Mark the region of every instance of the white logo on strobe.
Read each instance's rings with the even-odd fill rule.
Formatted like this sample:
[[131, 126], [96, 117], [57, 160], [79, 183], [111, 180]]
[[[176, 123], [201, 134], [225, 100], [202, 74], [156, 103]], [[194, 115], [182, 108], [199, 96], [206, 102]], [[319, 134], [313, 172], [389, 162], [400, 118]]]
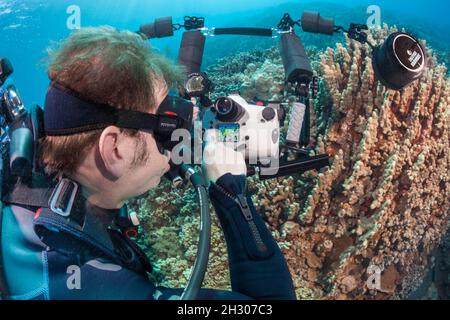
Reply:
[[413, 52], [412, 53], [409, 49], [408, 52], [407, 52], [410, 57], [409, 60], [413, 68], [414, 67], [415, 67], [420, 59], [422, 58], [421, 54], [415, 51]]

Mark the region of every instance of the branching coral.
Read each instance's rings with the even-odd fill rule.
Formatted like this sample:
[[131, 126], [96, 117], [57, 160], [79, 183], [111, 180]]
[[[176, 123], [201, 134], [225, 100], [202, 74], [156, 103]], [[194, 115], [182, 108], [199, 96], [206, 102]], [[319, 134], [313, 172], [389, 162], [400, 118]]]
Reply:
[[[167, 181], [156, 188], [140, 199], [131, 201], [129, 206], [139, 213], [143, 234], [139, 241], [140, 245], [144, 248], [151, 260], [154, 268], [153, 279], [161, 285], [172, 287], [184, 287], [187, 283], [197, 250], [199, 219], [198, 215], [199, 209], [195, 199], [195, 195], [193, 191], [187, 188], [179, 189], [171, 189]], [[230, 289], [230, 283], [227, 259], [226, 245], [217, 220], [213, 214], [212, 225], [211, 256], [213, 257], [210, 262], [204, 283], [204, 287]]]
[[[251, 178], [249, 185], [255, 204], [267, 223], [284, 254], [292, 274], [299, 298], [356, 299], [382, 299], [406, 297], [421, 281], [430, 262], [432, 251], [439, 246], [449, 227], [450, 207], [450, 83], [444, 66], [437, 63], [435, 57], [430, 57], [430, 65], [424, 77], [400, 92], [388, 90], [375, 79], [371, 60], [370, 47], [347, 39], [345, 46], [338, 43], [335, 49], [328, 49], [319, 56], [316, 52], [312, 64], [320, 80], [319, 97], [313, 101], [317, 135], [313, 137], [316, 153], [328, 153], [334, 162], [328, 170], [263, 182]], [[137, 205], [144, 211], [144, 227], [151, 234], [145, 243], [159, 260], [167, 284], [184, 285], [187, 274], [182, 270], [191, 264], [195, 252], [197, 219], [193, 216], [196, 208], [191, 191], [169, 192], [168, 186], [162, 186]], [[272, 48], [255, 58], [236, 74], [227, 73], [240, 58], [224, 60], [209, 72], [213, 79], [218, 79], [221, 95], [229, 88], [233, 90], [243, 84], [243, 93], [248, 99], [258, 95], [271, 98], [279, 94], [279, 89], [282, 84], [281, 61]], [[205, 281], [208, 287], [229, 288], [226, 248], [218, 226], [215, 221], [210, 269]], [[379, 43], [394, 29], [385, 28], [369, 35], [372, 42]], [[368, 284], [373, 280], [373, 269], [380, 272], [380, 286], [374, 288]]]
[[[322, 287], [322, 297], [337, 298], [379, 298], [404, 297], [414, 288], [424, 271], [431, 251], [438, 245], [448, 229], [449, 217], [450, 178], [448, 172], [450, 163], [449, 126], [450, 87], [445, 68], [437, 64], [431, 58], [431, 66], [422, 80], [399, 92], [386, 90], [374, 77], [369, 47], [347, 40], [346, 49], [339, 44], [335, 50], [328, 49], [322, 57], [320, 67], [322, 98], [316, 102], [316, 113], [326, 124], [317, 149], [335, 157], [334, 165], [327, 173], [320, 175], [306, 205], [300, 215], [300, 222], [307, 224], [301, 230], [302, 235], [292, 247], [297, 247], [306, 240], [310, 242], [333, 241], [334, 250], [321, 258], [323, 268], [317, 267], [317, 278], [310, 282], [311, 287]], [[369, 266], [375, 266], [382, 269], [380, 290], [370, 291], [366, 284]], [[291, 266], [294, 274], [307, 275], [311, 266], [300, 259], [310, 253], [301, 251], [296, 263]], [[386, 27], [374, 40], [384, 38], [389, 31]], [[333, 113], [328, 119], [322, 117], [331, 106]], [[286, 255], [298, 255], [293, 250]], [[328, 181], [325, 176], [333, 176]], [[327, 91], [331, 99], [325, 96]]]

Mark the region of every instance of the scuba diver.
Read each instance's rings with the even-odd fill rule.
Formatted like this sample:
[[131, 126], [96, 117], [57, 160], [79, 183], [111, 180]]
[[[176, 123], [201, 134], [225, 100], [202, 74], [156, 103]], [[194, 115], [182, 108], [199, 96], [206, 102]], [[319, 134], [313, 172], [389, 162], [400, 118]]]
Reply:
[[[159, 112], [174, 101], [168, 94], [170, 88], [176, 85], [183, 76], [181, 69], [150, 49], [143, 39], [135, 33], [119, 31], [108, 27], [79, 29], [73, 33], [51, 57], [48, 73], [51, 81], [46, 97], [43, 120], [45, 135], [39, 142], [40, 150], [39, 161], [45, 169], [45, 175], [33, 178], [33, 186], [43, 186], [34, 193], [22, 186], [16, 187], [3, 202], [0, 247], [4, 286], [1, 290], [4, 298], [15, 300], [154, 300], [179, 299], [184, 289], [160, 287], [150, 281], [148, 275], [152, 268], [146, 256], [134, 241], [136, 221], [127, 211], [126, 200], [142, 195], [157, 185], [169, 169], [169, 159], [163, 148], [166, 136], [159, 133], [171, 122], [163, 123]], [[202, 168], [209, 184], [209, 195], [224, 233], [228, 251], [232, 291], [200, 288], [195, 299], [205, 300], [214, 299], [296, 299], [293, 282], [285, 260], [277, 244], [253, 205], [246, 183], [246, 165], [242, 154], [216, 141], [212, 133], [207, 139]], [[238, 160], [233, 164], [225, 165], [219, 160], [219, 153]]]

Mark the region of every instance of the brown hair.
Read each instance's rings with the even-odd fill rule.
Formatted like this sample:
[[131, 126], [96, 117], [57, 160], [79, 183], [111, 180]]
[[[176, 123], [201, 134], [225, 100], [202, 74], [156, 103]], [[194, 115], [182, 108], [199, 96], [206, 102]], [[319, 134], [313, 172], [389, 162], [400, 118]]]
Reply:
[[[80, 94], [87, 99], [99, 103], [112, 105], [118, 108], [144, 112], [156, 112], [155, 98], [156, 88], [160, 85], [175, 86], [181, 83], [183, 76], [182, 69], [151, 49], [147, 43], [137, 34], [126, 31], [121, 32], [109, 27], [99, 27], [97, 28], [84, 28], [76, 31], [60, 45], [57, 50], [49, 50], [50, 63], [48, 70], [49, 77], [52, 82], [56, 82]], [[74, 173], [88, 152], [98, 140], [102, 130], [89, 132], [67, 136], [45, 137], [41, 142], [41, 156], [47, 173], [63, 172], [68, 175]], [[136, 137], [136, 145], [140, 151], [135, 156], [135, 164], [142, 162], [147, 156], [139, 132], [135, 130], [123, 129], [123, 133]]]

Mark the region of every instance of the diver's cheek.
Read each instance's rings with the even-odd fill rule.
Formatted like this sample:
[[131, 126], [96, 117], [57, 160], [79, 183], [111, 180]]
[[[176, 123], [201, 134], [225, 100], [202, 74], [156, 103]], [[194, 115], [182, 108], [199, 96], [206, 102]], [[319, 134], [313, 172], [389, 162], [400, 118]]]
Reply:
[[169, 164], [170, 158], [166, 155], [161, 155], [161, 156], [158, 160], [158, 168], [160, 169], [159, 172], [160, 177], [161, 177], [170, 170], [170, 166]]

